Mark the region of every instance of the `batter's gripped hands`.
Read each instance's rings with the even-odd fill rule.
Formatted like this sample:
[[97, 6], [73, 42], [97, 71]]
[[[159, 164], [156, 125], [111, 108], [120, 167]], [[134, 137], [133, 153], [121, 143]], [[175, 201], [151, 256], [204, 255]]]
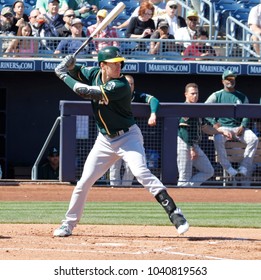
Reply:
[[76, 59], [75, 58], [73, 55], [67, 55], [62, 61], [55, 69], [55, 72], [58, 77], [63, 80], [68, 74], [67, 73], [68, 71], [73, 69], [74, 68]]
[[150, 118], [148, 120], [148, 125], [151, 126], [156, 126], [156, 114], [155, 113], [151, 113]]
[[62, 63], [66, 66], [68, 70], [72, 70], [74, 68], [76, 61], [76, 60], [75, 56], [71, 55], [67, 55], [62, 61]]

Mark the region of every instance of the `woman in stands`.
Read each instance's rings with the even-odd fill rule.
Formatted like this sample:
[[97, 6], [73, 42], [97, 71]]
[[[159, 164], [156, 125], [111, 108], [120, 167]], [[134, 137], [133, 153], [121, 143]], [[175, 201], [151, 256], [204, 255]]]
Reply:
[[[134, 17], [131, 19], [125, 34], [127, 39], [128, 38], [146, 39], [150, 38], [155, 29], [155, 25], [153, 19], [152, 21], [152, 17], [154, 13], [154, 9], [155, 9], [152, 3], [148, 2], [143, 2], [140, 6], [139, 12], [137, 17]], [[141, 42], [140, 41], [135, 49], [136, 50], [143, 51], [147, 51], [146, 44]]]

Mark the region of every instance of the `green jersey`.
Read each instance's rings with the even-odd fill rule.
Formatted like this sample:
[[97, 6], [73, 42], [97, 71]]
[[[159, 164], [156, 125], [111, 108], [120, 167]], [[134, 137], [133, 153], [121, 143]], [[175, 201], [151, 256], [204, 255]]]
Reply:
[[195, 144], [199, 144], [199, 143], [201, 140], [201, 122], [202, 122], [201, 118], [194, 118], [182, 117], [181, 119], [180, 117], [179, 123], [178, 136], [186, 143], [190, 146], [192, 147], [194, 143]]
[[99, 86], [102, 92], [103, 96], [103, 100], [98, 101], [96, 100], [91, 100], [94, 116], [99, 130], [102, 134], [106, 134], [110, 135], [115, 133], [121, 130], [125, 130], [132, 126], [135, 122], [131, 108], [131, 92], [130, 87], [126, 78], [122, 75], [117, 79], [112, 79], [105, 83], [102, 82], [101, 75], [101, 71], [99, 67], [91, 67], [91, 68], [79, 65], [76, 65], [74, 69], [69, 72], [71, 76], [67, 76], [64, 80], [69, 87], [73, 89], [74, 85], [79, 81], [90, 86]]
[[[236, 90], [233, 92], [229, 92], [223, 89], [222, 90], [212, 93], [205, 102], [206, 103], [212, 103], [241, 104], [245, 104], [249, 103], [248, 98], [242, 93]], [[213, 125], [218, 122], [219, 123], [223, 126], [226, 127], [236, 127], [240, 126], [247, 127], [248, 123], [248, 118], [236, 118], [230, 117], [232, 118], [219, 117], [221, 118], [208, 118], [208, 121]]]

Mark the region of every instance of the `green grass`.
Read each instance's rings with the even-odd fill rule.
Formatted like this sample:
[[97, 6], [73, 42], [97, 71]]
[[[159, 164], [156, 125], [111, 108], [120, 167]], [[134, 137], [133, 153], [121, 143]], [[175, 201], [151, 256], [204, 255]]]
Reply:
[[[83, 216], [81, 220], [81, 224], [141, 225], [170, 225], [169, 219], [164, 211], [158, 203], [152, 202], [88, 202], [86, 204]], [[228, 227], [261, 228], [261, 203], [178, 203], [191, 226], [212, 227]], [[68, 206], [68, 202], [0, 202], [0, 223], [44, 223], [59, 224], [63, 218]]]

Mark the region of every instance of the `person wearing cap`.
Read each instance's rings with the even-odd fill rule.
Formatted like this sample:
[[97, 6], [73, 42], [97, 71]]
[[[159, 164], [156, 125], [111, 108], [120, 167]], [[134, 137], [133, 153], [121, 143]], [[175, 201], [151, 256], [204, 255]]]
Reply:
[[94, 183], [105, 174], [110, 167], [118, 160], [122, 158], [129, 166], [131, 171], [141, 185], [143, 185], [156, 199], [168, 214], [170, 220], [175, 226], [179, 234], [183, 234], [189, 229], [189, 225], [181, 211], [169, 195], [166, 188], [158, 178], [150, 172], [147, 166], [142, 134], [140, 129], [137, 125], [132, 112], [131, 99], [131, 89], [125, 76], [121, 73], [125, 60], [118, 47], [110, 46], [100, 50], [98, 54], [98, 66], [89, 67], [77, 64], [74, 56], [70, 55], [64, 58], [60, 64], [55, 69], [56, 75], [79, 96], [86, 100], [90, 100], [92, 104], [94, 118], [96, 122], [98, 130], [98, 134], [94, 145], [87, 157], [82, 174], [73, 191], [68, 209], [61, 226], [54, 231], [53, 235], [57, 237], [64, 237], [72, 235], [72, 231], [80, 220], [83, 213], [87, 195]]
[[[1, 10], [0, 21], [0, 36], [5, 36], [3, 37], [11, 36], [15, 36], [17, 30], [14, 24], [14, 16], [11, 7], [5, 7]], [[8, 39], [4, 38], [6, 39], [2, 39], [2, 52], [5, 52], [7, 49], [9, 45], [12, 40]]]
[[[57, 55], [61, 54], [65, 55], [73, 53], [77, 50], [78, 50], [80, 46], [84, 43], [84, 40], [77, 40], [77, 38], [82, 38], [83, 23], [82, 23], [81, 19], [77, 18], [73, 18], [75, 19], [72, 19], [70, 28], [71, 32], [71, 34], [72, 40], [61, 40], [56, 49], [54, 52], [55, 55]], [[79, 54], [80, 55], [85, 55], [89, 52], [88, 48], [88, 44]]]
[[47, 162], [40, 166], [39, 170], [38, 179], [47, 180], [58, 180], [59, 178], [59, 150], [55, 147], [53, 147], [49, 149], [47, 158]]
[[153, 41], [153, 39], [170, 39], [174, 40], [174, 36], [170, 34], [169, 33], [169, 25], [167, 21], [160, 21], [158, 27], [159, 28], [155, 31], [154, 32], [151, 37], [152, 40], [150, 44], [150, 52], [148, 53], [155, 55], [155, 54], [159, 54], [163, 52], [173, 51], [174, 47], [175, 49], [175, 44], [172, 42], [169, 43], [165, 42], [162, 43], [160, 42]]
[[[230, 135], [225, 136], [221, 134], [214, 135], [214, 143], [220, 163], [230, 176], [250, 176], [252, 171], [253, 158], [254, 158], [258, 144], [258, 138], [249, 128], [249, 118], [218, 117], [220, 118], [208, 118], [208, 120], [214, 127], [220, 131], [228, 131]], [[220, 90], [213, 93], [208, 97], [205, 103], [241, 104], [248, 104], [249, 102], [247, 96], [235, 89], [236, 83], [236, 74], [228, 69], [223, 72], [222, 77], [222, 83], [224, 87]], [[243, 161], [239, 163], [239, 168], [235, 169], [231, 164], [227, 156], [225, 148], [225, 142], [229, 140], [235, 140], [246, 144]]]
[[73, 9], [76, 15], [76, 17], [85, 18], [92, 14], [96, 14], [98, 11], [100, 6], [99, 4], [99, 0], [87, 0], [89, 1], [81, 0], [68, 0], [68, 4], [69, 8]]
[[[117, 41], [110, 40], [102, 41], [95, 41], [95, 38], [100, 38], [98, 39], [107, 38], [116, 38], [118, 37], [117, 33], [114, 29], [109, 26], [107, 26], [107, 27], [98, 33], [95, 37], [93, 43], [94, 49], [92, 52], [92, 54], [97, 55], [98, 51], [107, 46], [115, 46], [115, 47], [119, 46], [119, 42]], [[105, 19], [108, 14], [107, 10], [103, 9], [102, 9], [98, 11], [96, 15], [96, 20], [97, 22], [95, 24], [91, 25], [87, 28], [86, 35], [88, 38], [94, 32], [99, 24]]]
[[[261, 4], [255, 5], [257, 6], [252, 7], [249, 13], [248, 20], [248, 25], [252, 32], [254, 33], [256, 33], [251, 36], [251, 40], [255, 42], [259, 42], [260, 43], [255, 43], [254, 42], [253, 47], [255, 51], [260, 58], [261, 54], [260, 42], [261, 34]], [[255, 35], [256, 34], [258, 35]]]
[[4, 7], [1, 11], [0, 29], [0, 34], [5, 36], [6, 34], [7, 36], [10, 32], [12, 36], [16, 34], [16, 30], [14, 27], [14, 15], [11, 7]]
[[[49, 9], [50, 9], [49, 4], [53, 0], [37, 0], [36, 3], [35, 8], [39, 10], [41, 14], [47, 14], [45, 13], [50, 12]], [[58, 0], [57, 3], [58, 1], [59, 9], [58, 7], [59, 14], [63, 15], [65, 10], [67, 10], [69, 7], [67, 3], [67, 0]]]
[[182, 27], [186, 27], [187, 25], [185, 19], [177, 14], [178, 12], [178, 8], [179, 6], [177, 2], [173, 0], [171, 0], [166, 3], [166, 8], [165, 6], [166, 13], [156, 18], [156, 26], [158, 26], [159, 22], [162, 21], [166, 21], [169, 25], [169, 34], [173, 35], [175, 38], [175, 34], [178, 29]]
[[178, 44], [184, 48], [184, 49], [190, 45], [191, 45], [191, 40], [194, 40], [199, 19], [198, 12], [195, 10], [191, 10], [187, 12], [186, 20], [187, 26], [178, 29], [175, 34], [175, 40], [179, 41]]

